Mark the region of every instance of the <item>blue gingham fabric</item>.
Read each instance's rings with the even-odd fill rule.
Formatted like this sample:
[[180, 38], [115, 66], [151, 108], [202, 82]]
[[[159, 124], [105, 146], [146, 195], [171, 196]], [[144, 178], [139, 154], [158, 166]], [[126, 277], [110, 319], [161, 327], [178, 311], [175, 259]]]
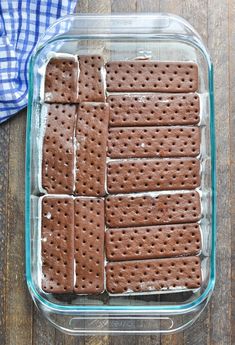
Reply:
[[0, 124], [27, 105], [28, 87], [28, 70], [29, 60], [35, 46], [39, 39], [40, 35], [45, 33], [46, 29], [58, 18], [73, 12], [76, 6], [77, 0], [0, 0]]

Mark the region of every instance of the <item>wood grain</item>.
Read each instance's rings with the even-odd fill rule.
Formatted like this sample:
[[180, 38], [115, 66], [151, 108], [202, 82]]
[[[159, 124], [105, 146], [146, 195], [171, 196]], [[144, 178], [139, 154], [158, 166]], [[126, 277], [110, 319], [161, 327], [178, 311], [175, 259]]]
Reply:
[[217, 280], [215, 289], [211, 304], [210, 327], [210, 340], [213, 345], [221, 344], [226, 345], [231, 344], [230, 326], [231, 304], [231, 267], [230, 263], [231, 257], [231, 230], [230, 207], [230, 164], [229, 131], [229, 98], [228, 91], [229, 87], [228, 64], [229, 49], [228, 32], [228, 21], [224, 18], [228, 19], [228, 3], [223, 1], [215, 0], [208, 0], [208, 13], [210, 13], [208, 20], [208, 45], [215, 67], [214, 71], [215, 89], [216, 132], [217, 144], [217, 193], [218, 197], [217, 202], [217, 244]]
[[230, 321], [233, 326], [231, 332], [231, 343], [235, 345], [235, 235], [234, 237], [235, 229], [235, 149], [235, 135], [234, 137], [235, 129], [235, 101], [234, 97], [235, 93], [235, 68], [234, 64], [235, 58], [235, 23], [234, 19], [235, 13], [235, 1], [229, 1], [228, 13], [229, 15], [228, 19], [229, 55], [229, 107], [230, 121], [229, 125], [230, 133], [230, 169], [231, 175], [230, 179], [231, 183], [231, 236], [232, 240], [231, 251], [231, 298], [230, 302], [231, 304], [231, 321]]
[[10, 135], [9, 126], [9, 122], [0, 126], [0, 177], [0, 344], [6, 344], [6, 281], [7, 244], [6, 242], [7, 236], [7, 224], [8, 220], [7, 218], [8, 214], [7, 205], [7, 186], [9, 166], [9, 139]]
[[12, 119], [9, 123], [10, 128], [9, 137], [9, 157], [8, 180], [7, 213], [8, 220], [7, 225], [7, 256], [6, 289], [7, 293], [6, 300], [6, 336], [7, 344], [11, 345], [20, 344], [30, 344], [32, 341], [32, 302], [27, 290], [25, 278], [24, 241], [24, 163], [25, 141], [25, 119], [24, 114], [22, 111], [18, 116]]
[[122, 13], [129, 12], [127, 13], [136, 12], [136, 0], [111, 0], [111, 12], [114, 13]]
[[150, 0], [136, 0], [136, 12], [140, 13], [143, 12], [150, 12], [148, 13], [155, 12], [159, 12], [160, 10], [160, 0], [154, 0], [156, 1]]
[[[185, 19], [190, 21], [190, 22], [200, 34], [207, 45], [208, 29], [207, 21], [208, 23], [207, 7], [207, 3], [203, 0], [199, 0], [195, 1], [186, 2], [185, 6], [183, 6], [182, 11], [182, 15]], [[193, 330], [187, 329], [184, 332], [184, 343], [190, 342], [192, 345], [201, 343], [202, 344], [210, 344], [210, 332], [209, 328], [210, 310], [209, 306], [204, 312], [202, 316], [196, 321], [195, 326], [191, 329]], [[200, 21], [198, 18], [195, 14], [200, 12]]]
[[33, 315], [33, 333], [32, 344], [39, 345], [44, 345], [53, 344], [55, 339], [55, 333], [57, 332], [46, 320], [40, 311], [35, 307], [34, 306]]
[[235, 236], [231, 234], [235, 229], [235, 96], [235, 69], [234, 65], [235, 57], [235, 4], [234, 0], [185, 0], [79, 0], [77, 7], [77, 12], [92, 12], [96, 13], [115, 12], [151, 12], [155, 11], [170, 12], [181, 15], [191, 23], [199, 32], [207, 44], [214, 63], [215, 77], [216, 123], [217, 149], [217, 188], [218, 192], [217, 205], [218, 238], [217, 251], [217, 279], [216, 286], [211, 303], [193, 326], [183, 332], [171, 335], [98, 337], [74, 337], [63, 335], [52, 327], [34, 307], [26, 287], [24, 275], [24, 155], [25, 129], [25, 117], [26, 111], [20, 112], [15, 118], [0, 126], [0, 345], [105, 345], [133, 345], [138, 344], [151, 345], [235, 345]]

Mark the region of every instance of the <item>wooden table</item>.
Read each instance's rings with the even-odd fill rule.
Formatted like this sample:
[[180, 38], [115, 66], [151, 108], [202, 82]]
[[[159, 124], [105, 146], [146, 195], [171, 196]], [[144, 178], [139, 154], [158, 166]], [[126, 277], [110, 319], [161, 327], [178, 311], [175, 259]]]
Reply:
[[235, 236], [231, 234], [235, 226], [235, 105], [235, 79], [234, 75], [235, 67], [235, 4], [233, 0], [136, 0], [80, 0], [77, 8], [78, 12], [101, 12], [105, 13], [114, 12], [171, 12], [183, 16], [196, 28], [203, 38], [211, 53], [215, 68], [216, 133], [217, 137], [217, 181], [218, 201], [217, 219], [218, 223], [217, 268], [217, 279], [215, 291], [212, 299], [206, 310], [200, 318], [192, 327], [181, 333], [174, 335], [111, 337], [73, 337], [64, 335], [48, 324], [35, 308], [27, 289], [25, 280], [24, 249], [24, 168], [25, 146], [25, 130], [26, 110], [21, 112], [11, 120], [0, 126], [0, 345], [64, 345], [87, 344], [92, 345], [119, 344], [190, 345], [224, 345], [235, 344]]

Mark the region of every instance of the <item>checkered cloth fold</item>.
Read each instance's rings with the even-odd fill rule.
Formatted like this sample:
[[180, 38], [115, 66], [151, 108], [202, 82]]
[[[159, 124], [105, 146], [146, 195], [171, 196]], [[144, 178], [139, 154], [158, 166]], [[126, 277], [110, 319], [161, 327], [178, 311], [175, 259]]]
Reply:
[[0, 3], [0, 124], [27, 105], [28, 89], [28, 72], [29, 60], [34, 48], [40, 37], [53, 22], [60, 17], [73, 12], [76, 6], [77, 0], [1, 0]]

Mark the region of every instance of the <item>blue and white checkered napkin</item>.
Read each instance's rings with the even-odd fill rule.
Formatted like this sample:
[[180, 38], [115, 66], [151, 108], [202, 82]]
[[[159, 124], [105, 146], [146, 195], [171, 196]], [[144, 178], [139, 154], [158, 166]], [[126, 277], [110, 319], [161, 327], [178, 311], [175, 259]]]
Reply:
[[47, 28], [58, 18], [73, 12], [76, 6], [77, 0], [1, 0], [0, 3], [0, 123], [6, 120], [27, 105], [28, 89], [28, 67], [31, 54], [41, 34], [44, 34]]

